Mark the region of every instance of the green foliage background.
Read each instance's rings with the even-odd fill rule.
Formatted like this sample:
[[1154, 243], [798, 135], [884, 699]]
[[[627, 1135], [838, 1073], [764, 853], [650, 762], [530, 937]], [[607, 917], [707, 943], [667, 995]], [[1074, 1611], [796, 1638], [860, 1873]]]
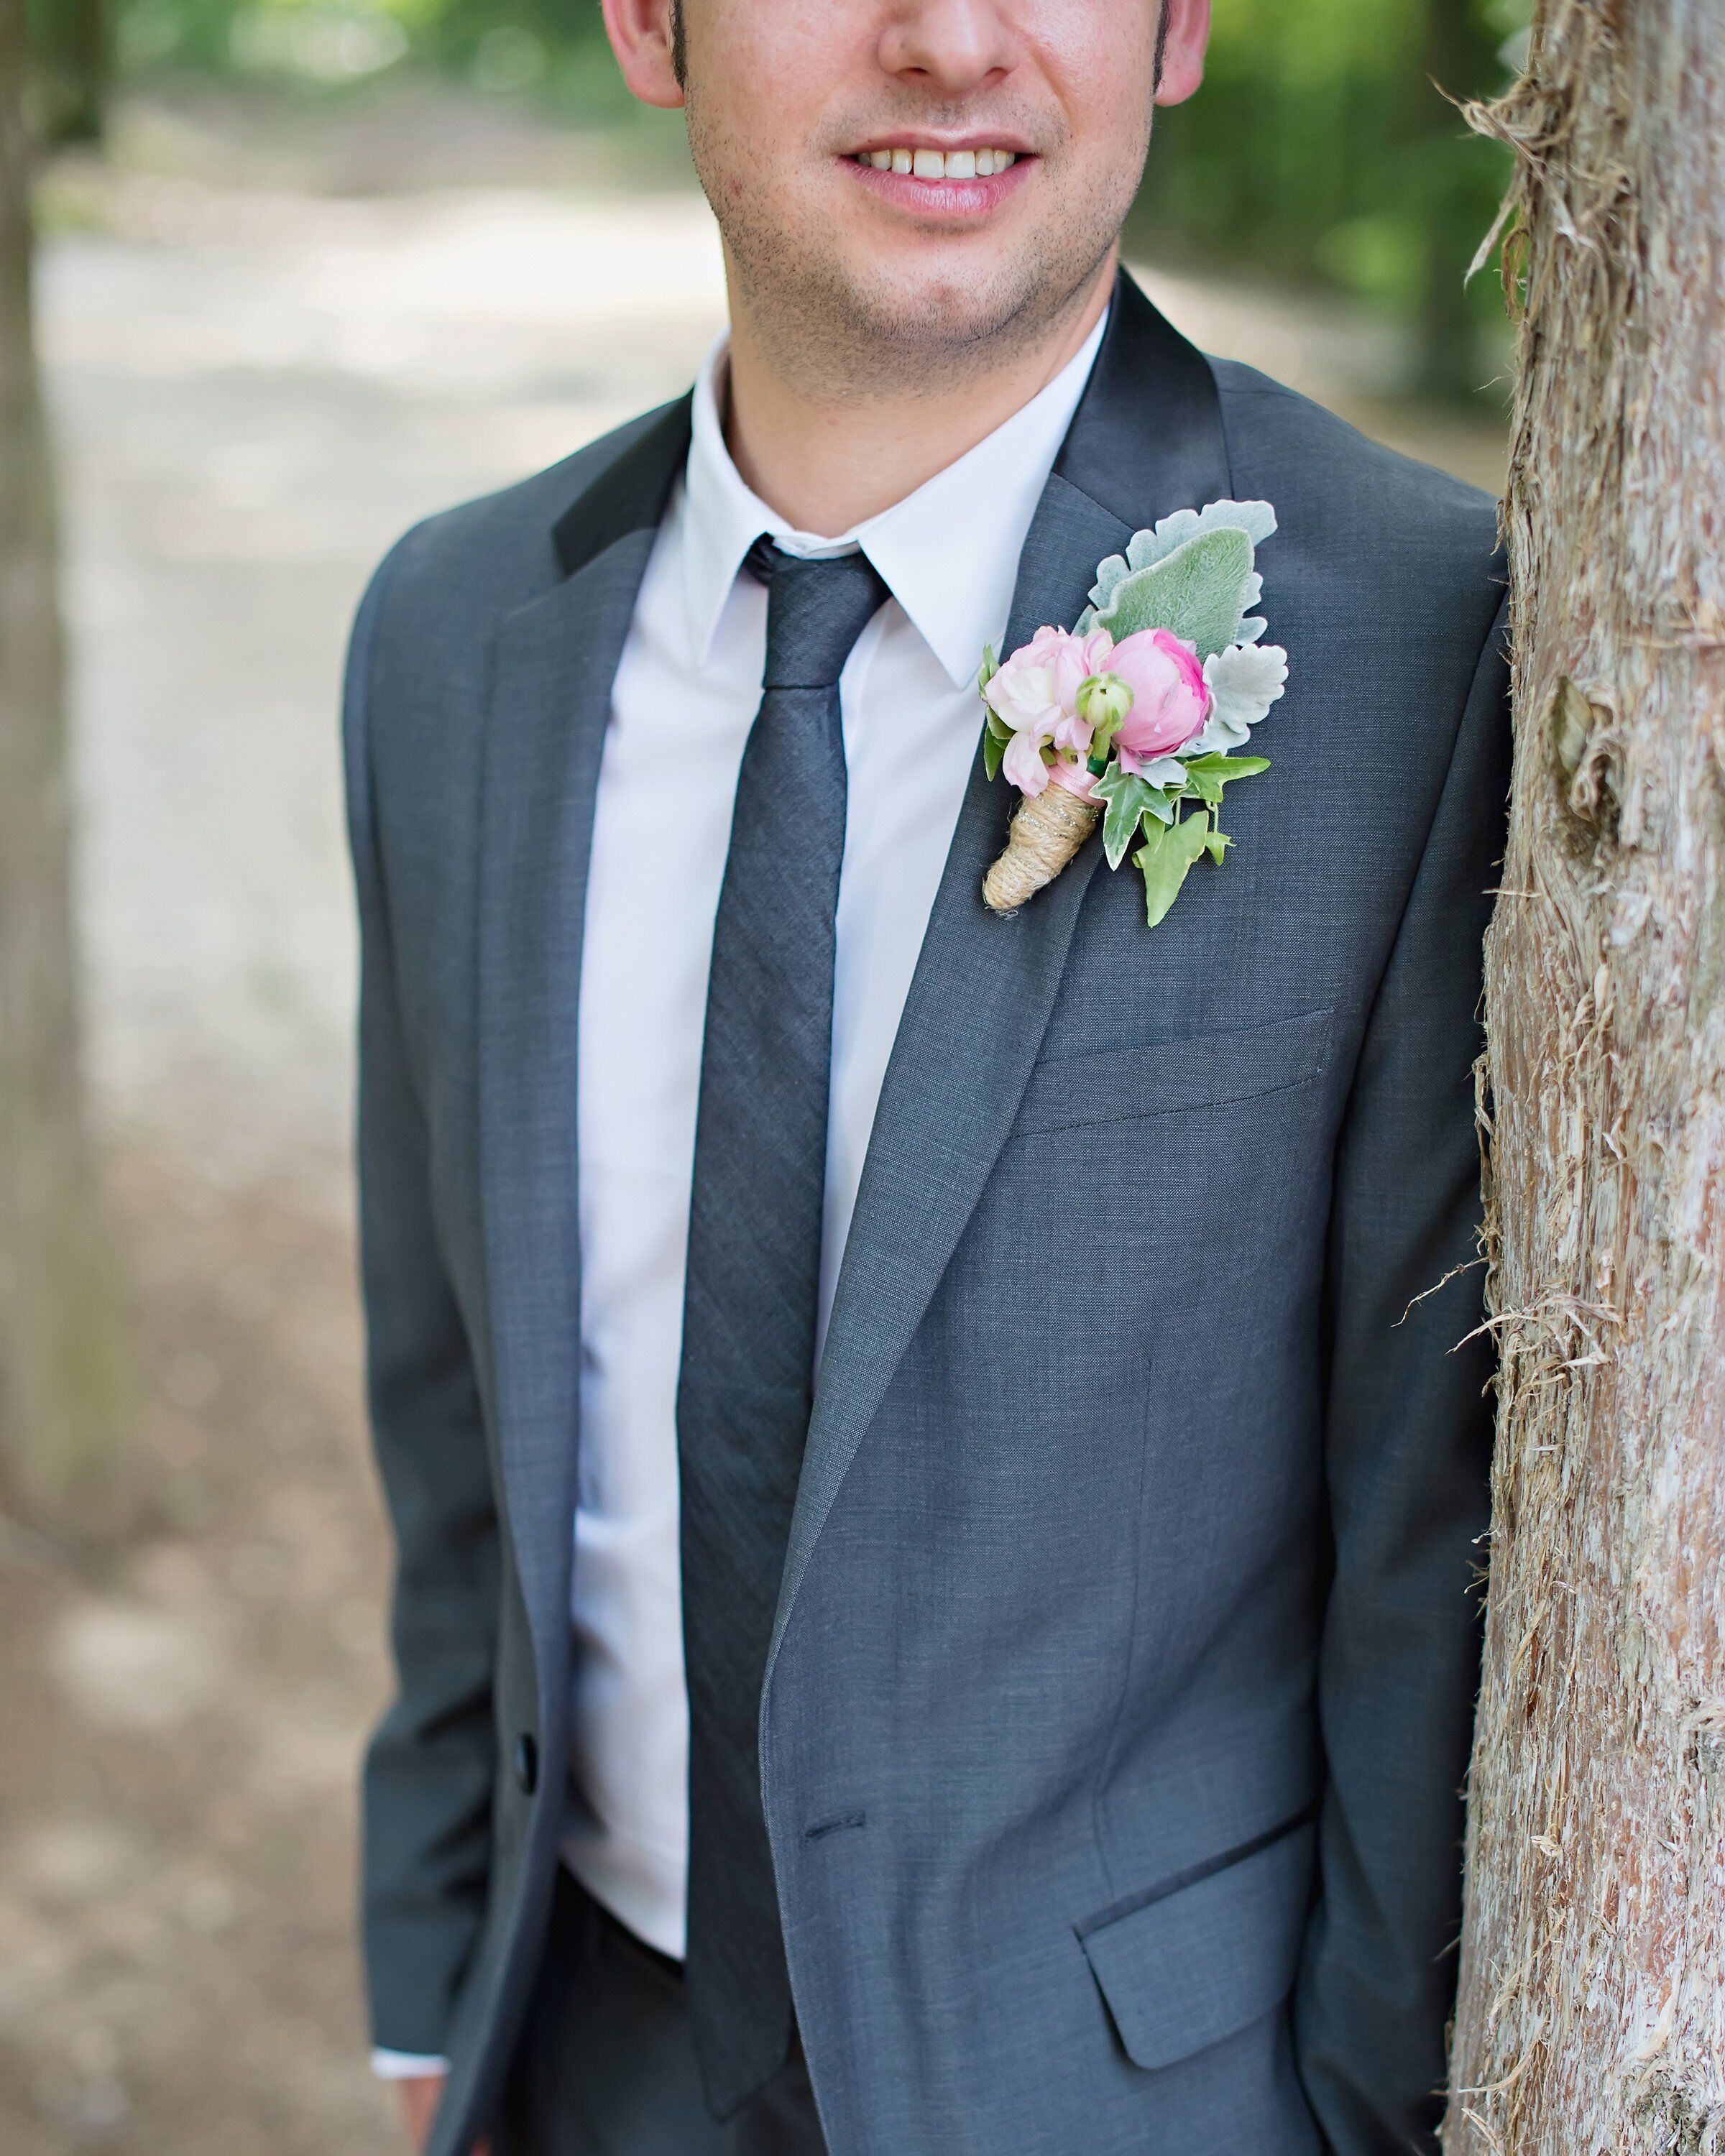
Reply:
[[[1152, 257], [1345, 291], [1418, 326], [1426, 389], [1467, 394], [1489, 370], [1480, 331], [1499, 316], [1490, 278], [1464, 295], [1462, 277], [1505, 182], [1498, 151], [1469, 134], [1449, 97], [1493, 95], [1507, 83], [1529, 0], [1217, 0], [1206, 85], [1189, 105], [1163, 112], [1131, 239]], [[485, 92], [532, 97], [588, 125], [622, 123], [629, 105], [603, 45], [597, 0], [106, 0], [121, 79], [168, 69], [289, 79], [336, 94], [418, 64], [468, 79]], [[44, 26], [64, 23], [105, 0], [33, 0]]]
[[1420, 326], [1425, 388], [1445, 393], [1474, 389], [1486, 364], [1481, 331], [1502, 321], [1494, 278], [1463, 290], [1467, 269], [1508, 178], [1502, 151], [1470, 133], [1452, 100], [1494, 96], [1508, 85], [1526, 33], [1527, 0], [1216, 0], [1204, 87], [1189, 104], [1158, 115], [1157, 136], [1133, 234], [1145, 252], [1348, 291]]

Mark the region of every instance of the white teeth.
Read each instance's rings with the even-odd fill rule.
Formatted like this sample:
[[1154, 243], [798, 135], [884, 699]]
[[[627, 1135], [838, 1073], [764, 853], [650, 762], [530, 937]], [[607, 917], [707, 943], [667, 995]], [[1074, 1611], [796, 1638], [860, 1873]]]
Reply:
[[1009, 169], [1016, 160], [1015, 153], [992, 148], [947, 152], [926, 148], [897, 148], [860, 153], [860, 162], [865, 162], [874, 169], [913, 175], [920, 179], [958, 181], [991, 177]]

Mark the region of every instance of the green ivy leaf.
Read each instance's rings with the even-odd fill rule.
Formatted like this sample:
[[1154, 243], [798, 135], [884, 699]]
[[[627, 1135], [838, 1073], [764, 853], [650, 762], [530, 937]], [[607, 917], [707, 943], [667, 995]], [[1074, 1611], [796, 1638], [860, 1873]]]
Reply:
[[1146, 839], [1134, 857], [1145, 880], [1148, 924], [1153, 927], [1161, 921], [1173, 905], [1191, 866], [1205, 847], [1209, 834], [1207, 818], [1189, 816], [1168, 827], [1146, 825]]
[[1096, 619], [1118, 640], [1145, 629], [1163, 628], [1195, 644], [1200, 660], [1224, 649], [1235, 639], [1252, 591], [1253, 545], [1245, 531], [1228, 526], [1201, 532], [1148, 567], [1132, 571], [1117, 583]]
[[1103, 842], [1110, 868], [1117, 870], [1132, 842], [1155, 790], [1138, 776], [1115, 764], [1097, 780], [1094, 792], [1106, 803], [1103, 823]]
[[1184, 766], [1189, 774], [1214, 775], [1223, 785], [1232, 779], [1256, 774], [1270, 767], [1270, 758], [1254, 756], [1241, 757], [1222, 752], [1212, 752], [1191, 760]]
[[991, 782], [997, 778], [1003, 760], [1005, 748], [1010, 738], [1009, 730], [1004, 736], [996, 733], [992, 726], [985, 726], [982, 742], [983, 755], [986, 778]]
[[1231, 838], [1218, 830], [1211, 830], [1205, 838], [1204, 845], [1213, 861], [1218, 865], [1222, 863], [1226, 849], [1233, 844]]

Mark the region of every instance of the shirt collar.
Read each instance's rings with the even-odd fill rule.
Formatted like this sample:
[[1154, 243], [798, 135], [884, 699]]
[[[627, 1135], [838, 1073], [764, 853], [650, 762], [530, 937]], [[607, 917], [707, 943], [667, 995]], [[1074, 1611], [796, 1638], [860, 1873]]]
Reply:
[[756, 495], [739, 475], [724, 442], [718, 399], [728, 340], [721, 335], [707, 355], [696, 382], [684, 505], [684, 584], [690, 645], [697, 665], [706, 664], [725, 603], [751, 544], [764, 531], [788, 551], [812, 557], [863, 549], [953, 683], [962, 688], [975, 676], [984, 644], [1004, 635], [1020, 553], [1048, 477], [1089, 377], [1107, 322], [1106, 311], [1080, 351], [1041, 391], [988, 436], [902, 501], [833, 540], [797, 531]]

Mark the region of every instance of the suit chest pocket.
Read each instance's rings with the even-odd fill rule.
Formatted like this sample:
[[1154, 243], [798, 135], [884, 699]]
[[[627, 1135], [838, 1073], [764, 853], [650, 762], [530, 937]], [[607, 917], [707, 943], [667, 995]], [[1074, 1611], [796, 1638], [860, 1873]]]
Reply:
[[1010, 1134], [1013, 1138], [1241, 1104], [1312, 1082], [1323, 1074], [1330, 1057], [1335, 1013], [1324, 1009], [1249, 1028], [1211, 1032], [1160, 1044], [1040, 1061], [1032, 1070]]

